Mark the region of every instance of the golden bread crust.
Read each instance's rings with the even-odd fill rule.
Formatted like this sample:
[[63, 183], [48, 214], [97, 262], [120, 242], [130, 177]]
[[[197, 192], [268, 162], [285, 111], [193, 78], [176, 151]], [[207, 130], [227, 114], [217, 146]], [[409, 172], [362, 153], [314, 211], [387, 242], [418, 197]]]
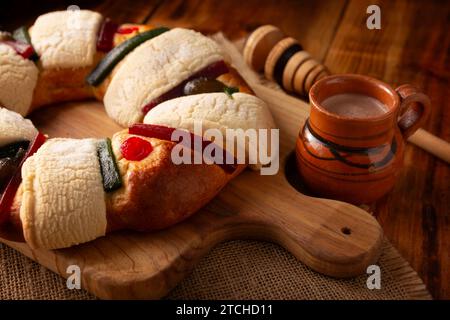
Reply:
[[[37, 83], [34, 91], [32, 105], [30, 109], [30, 112], [35, 110], [43, 106], [59, 102], [74, 101], [81, 100], [94, 97], [92, 88], [86, 82], [86, 78], [92, 70], [92, 67], [79, 68], [75, 69], [44, 69], [39, 65], [40, 70]], [[95, 59], [95, 64], [103, 58], [103, 53], [97, 53]]]
[[227, 64], [228, 68], [229, 68], [229, 72], [218, 77], [217, 79], [229, 87], [235, 87], [239, 89], [239, 92], [243, 93], [254, 94], [252, 90], [245, 81], [236, 70], [232, 66]]
[[107, 206], [108, 226], [110, 230], [122, 228], [144, 231], [162, 229], [177, 223], [188, 217], [206, 204], [235, 176], [246, 167], [242, 164], [233, 175], [228, 174], [220, 167], [216, 165], [198, 164], [187, 164], [175, 165], [171, 159], [172, 148], [176, 146], [174, 142], [139, 136], [141, 138], [150, 142], [154, 148], [147, 158], [141, 161], [129, 161], [122, 157], [119, 149], [122, 142], [133, 135], [128, 134], [128, 129], [115, 134], [112, 139], [113, 148], [117, 158], [120, 172], [123, 179], [123, 188], [106, 195]]

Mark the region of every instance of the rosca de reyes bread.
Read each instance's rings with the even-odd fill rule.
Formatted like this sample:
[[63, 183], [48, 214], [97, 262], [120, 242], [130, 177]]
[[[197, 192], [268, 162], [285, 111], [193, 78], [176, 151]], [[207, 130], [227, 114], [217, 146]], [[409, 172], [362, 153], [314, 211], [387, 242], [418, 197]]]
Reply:
[[7, 106], [21, 115], [26, 115], [32, 103], [33, 96], [33, 92], [37, 82], [39, 72], [37, 67], [33, 62], [18, 55], [12, 47], [4, 43], [0, 43], [0, 94], [1, 104]]
[[[104, 97], [105, 108], [109, 116], [115, 119], [120, 119], [120, 124], [127, 126], [137, 122], [141, 122], [144, 115], [142, 109], [153, 100], [168, 92], [197, 72], [205, 68], [213, 63], [217, 63], [223, 60], [220, 49], [216, 43], [196, 32], [191, 30], [177, 28], [164, 33], [157, 37], [152, 41], [145, 42], [128, 55], [122, 62], [110, 83]], [[125, 103], [128, 108], [122, 108]]]
[[75, 11], [66, 10], [65, 11], [52, 12], [39, 16], [29, 31], [33, 47], [39, 57], [41, 65], [44, 69], [52, 69], [75, 68], [91, 67], [94, 63], [96, 52], [97, 33], [103, 19], [100, 13], [85, 10]]
[[68, 246], [95, 239], [105, 234], [106, 230], [106, 213], [101, 172], [97, 155], [97, 141], [93, 139], [50, 139], [32, 156], [25, 162], [22, 168], [22, 194], [20, 210], [20, 218], [25, 238], [31, 247], [56, 248]]
[[0, 107], [0, 147], [8, 145], [17, 141], [24, 140], [31, 141], [35, 137], [38, 132], [30, 120], [24, 118], [16, 113]]
[[[128, 24], [118, 25], [95, 12], [82, 10], [53, 12], [40, 16], [30, 28], [22, 27], [11, 33], [0, 32], [0, 106], [0, 159], [0, 235], [24, 240], [33, 248], [55, 249], [68, 247], [93, 240], [115, 230], [125, 229], [148, 231], [166, 228], [190, 216], [209, 201], [250, 163], [259, 168], [258, 159], [251, 159], [247, 144], [242, 147], [246, 161], [229, 163], [203, 162], [196, 164], [174, 161], [173, 153], [182, 143], [171, 138], [174, 133], [181, 132], [194, 140], [200, 139], [201, 150], [195, 149], [193, 144], [183, 145], [192, 157], [213, 146], [216, 153], [236, 160], [236, 151], [229, 142], [209, 139], [195, 132], [195, 123], [201, 123], [204, 130], [215, 129], [224, 134], [227, 130], [274, 129], [274, 122], [265, 103], [253, 95], [252, 91], [224, 57], [219, 46], [212, 40], [193, 30]], [[67, 139], [47, 137], [22, 117], [48, 104], [96, 97], [103, 101], [108, 115], [119, 124], [127, 128], [106, 139]]]
[[[267, 107], [255, 96], [239, 92], [234, 94], [232, 99], [224, 93], [214, 93], [200, 94], [176, 98], [160, 104], [148, 112], [144, 119], [144, 123], [149, 124], [154, 124], [194, 131], [195, 123], [201, 120], [204, 130], [211, 129], [219, 129], [225, 138], [227, 129], [234, 129], [238, 128], [243, 130], [252, 129], [265, 129], [273, 127], [273, 120]], [[249, 162], [254, 163], [253, 168], [259, 168], [258, 159], [249, 159]], [[258, 145], [253, 146], [241, 146], [245, 149], [252, 148], [258, 149]], [[222, 141], [221, 145], [226, 148], [226, 141]], [[263, 147], [270, 152], [269, 144]], [[248, 156], [252, 157], [251, 152]]]

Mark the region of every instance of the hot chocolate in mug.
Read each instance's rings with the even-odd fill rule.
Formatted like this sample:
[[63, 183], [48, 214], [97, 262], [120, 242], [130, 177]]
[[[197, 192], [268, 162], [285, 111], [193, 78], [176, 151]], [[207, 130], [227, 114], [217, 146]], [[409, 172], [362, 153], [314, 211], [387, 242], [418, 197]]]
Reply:
[[395, 90], [385, 83], [367, 76], [352, 74], [343, 74], [326, 77], [317, 82], [309, 92], [311, 112], [297, 139], [296, 154], [298, 171], [307, 187], [318, 195], [357, 204], [373, 202], [387, 193], [393, 186], [403, 162], [405, 140], [423, 124], [431, 109], [430, 99], [416, 88], [408, 84], [400, 86]]

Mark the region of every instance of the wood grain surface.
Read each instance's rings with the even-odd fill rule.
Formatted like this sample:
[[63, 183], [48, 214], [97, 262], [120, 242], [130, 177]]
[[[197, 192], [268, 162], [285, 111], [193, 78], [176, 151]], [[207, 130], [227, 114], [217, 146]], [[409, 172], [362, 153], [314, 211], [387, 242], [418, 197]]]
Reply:
[[[147, 22], [191, 27], [207, 32], [224, 31], [227, 36], [237, 40], [259, 25], [270, 23], [279, 26], [285, 33], [298, 39], [313, 56], [330, 68], [332, 73], [355, 72], [377, 77], [395, 86], [408, 82], [417, 85], [429, 95], [433, 104], [433, 111], [425, 129], [446, 141], [450, 141], [450, 71], [448, 54], [450, 43], [450, 7], [446, 1], [391, 1], [387, 0], [307, 1], [210, 0], [140, 1], [69, 1], [58, 2], [48, 1], [34, 2], [25, 0], [20, 2], [20, 6], [11, 2], [3, 2], [0, 6], [0, 28], [10, 30], [19, 25], [33, 21], [38, 14], [56, 9], [61, 9], [74, 2], [85, 8], [97, 10], [122, 21]], [[449, 253], [450, 235], [449, 227], [450, 171], [448, 164], [409, 144], [406, 149], [405, 165], [395, 189], [386, 197], [376, 204], [376, 213], [386, 235], [424, 280], [435, 299], [450, 299], [450, 257]], [[366, 9], [369, 4], [377, 4], [382, 8], [382, 30], [369, 30], [365, 27]]]

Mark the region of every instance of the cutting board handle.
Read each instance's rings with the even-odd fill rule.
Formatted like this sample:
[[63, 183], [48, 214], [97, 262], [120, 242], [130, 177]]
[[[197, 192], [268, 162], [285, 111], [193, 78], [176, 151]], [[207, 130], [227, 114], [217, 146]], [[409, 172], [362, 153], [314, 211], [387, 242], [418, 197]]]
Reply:
[[[281, 175], [261, 177], [259, 182], [253, 181], [254, 185], [260, 185], [266, 197], [258, 197], [258, 203], [249, 204], [244, 212], [241, 212], [241, 218], [246, 220], [244, 226], [237, 238], [242, 238], [242, 236], [275, 242], [287, 249], [301, 261], [316, 271], [335, 277], [351, 277], [365, 273], [368, 266], [375, 263], [380, 255], [383, 236], [382, 230], [375, 218], [361, 208], [339, 201], [309, 197], [302, 194], [289, 185], [285, 178]], [[249, 189], [243, 189], [242, 194], [253, 192]], [[240, 186], [245, 186], [245, 179], [242, 178]], [[254, 175], [253, 180], [259, 180]], [[284, 184], [288, 185], [284, 187], [280, 187]]]

